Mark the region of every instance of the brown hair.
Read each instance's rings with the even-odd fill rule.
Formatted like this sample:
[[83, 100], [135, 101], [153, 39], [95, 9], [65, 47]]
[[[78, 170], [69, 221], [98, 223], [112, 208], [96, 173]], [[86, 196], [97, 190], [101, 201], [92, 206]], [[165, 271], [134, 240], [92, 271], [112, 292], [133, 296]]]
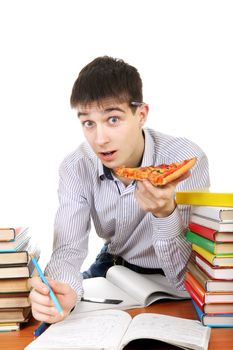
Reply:
[[114, 58], [107, 56], [103, 56], [95, 59], [84, 67], [80, 72], [78, 77], [73, 86], [70, 101], [72, 107], [75, 107], [79, 104], [86, 105], [89, 103], [94, 102], [101, 103], [102, 100], [106, 98], [114, 98], [120, 102], [127, 102], [129, 103], [133, 101], [141, 102], [143, 101], [142, 90], [142, 80], [136, 68], [119, 59]]

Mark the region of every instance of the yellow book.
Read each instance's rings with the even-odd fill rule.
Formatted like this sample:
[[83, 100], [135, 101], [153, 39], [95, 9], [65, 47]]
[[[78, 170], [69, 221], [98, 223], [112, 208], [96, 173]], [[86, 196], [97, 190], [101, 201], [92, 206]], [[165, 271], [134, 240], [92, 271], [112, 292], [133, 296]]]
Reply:
[[233, 193], [208, 192], [184, 191], [186, 192], [176, 192], [176, 200], [177, 204], [185, 204], [202, 206], [214, 206], [229, 207], [233, 207]]
[[196, 252], [211, 264], [214, 266], [233, 266], [233, 254], [222, 255], [220, 256], [211, 253], [205, 249], [193, 243], [192, 246], [192, 250]]
[[20, 324], [17, 322], [10, 322], [8, 323], [0, 323], [0, 332], [11, 331], [20, 329]]
[[2, 323], [1, 321], [0, 326], [16, 326], [20, 324], [16, 322], [10, 322]]

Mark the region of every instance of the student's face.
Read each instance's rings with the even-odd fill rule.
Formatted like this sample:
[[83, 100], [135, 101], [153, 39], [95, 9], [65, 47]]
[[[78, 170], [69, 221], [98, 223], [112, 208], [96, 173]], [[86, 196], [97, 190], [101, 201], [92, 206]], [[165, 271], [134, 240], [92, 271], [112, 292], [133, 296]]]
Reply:
[[97, 156], [106, 167], [113, 169], [116, 167], [124, 165], [128, 167], [135, 167], [139, 165], [141, 160], [144, 148], [144, 140], [142, 132], [142, 127], [146, 120], [148, 112], [148, 105], [144, 104], [136, 109], [135, 115], [133, 114], [128, 104], [126, 103], [118, 103], [112, 99], [105, 99], [99, 107], [97, 103], [92, 103], [87, 106], [77, 106], [78, 116], [82, 126], [85, 138], [88, 142]]

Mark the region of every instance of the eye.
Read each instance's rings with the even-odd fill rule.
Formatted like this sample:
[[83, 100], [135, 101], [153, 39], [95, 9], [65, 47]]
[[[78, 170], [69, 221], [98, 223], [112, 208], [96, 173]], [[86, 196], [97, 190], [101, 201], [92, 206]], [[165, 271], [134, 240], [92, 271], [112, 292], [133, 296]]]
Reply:
[[86, 120], [88, 121], [83, 121], [82, 124], [83, 127], [89, 129], [93, 127], [94, 123], [92, 121]]
[[118, 117], [112, 116], [114, 117], [110, 117], [108, 120], [108, 122], [112, 125], [114, 125], [118, 123], [119, 121], [119, 117]]

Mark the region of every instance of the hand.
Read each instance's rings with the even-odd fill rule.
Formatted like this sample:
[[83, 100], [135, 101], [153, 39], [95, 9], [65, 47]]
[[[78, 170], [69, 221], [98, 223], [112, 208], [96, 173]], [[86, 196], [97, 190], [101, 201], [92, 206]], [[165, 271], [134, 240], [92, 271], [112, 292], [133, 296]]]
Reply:
[[179, 182], [185, 180], [190, 176], [190, 172], [188, 171], [177, 179], [171, 182], [164, 186], [153, 186], [148, 180], [138, 181], [137, 184], [137, 189], [135, 193], [135, 196], [141, 208], [146, 211], [151, 213], [157, 217], [161, 217], [160, 218], [169, 216], [174, 210], [176, 207], [176, 203], [174, 197], [176, 187]]
[[49, 295], [49, 288], [43, 283], [39, 277], [33, 277], [28, 280], [29, 285], [32, 289], [29, 296], [31, 303], [33, 317], [38, 320], [49, 323], [55, 323], [64, 319], [70, 312], [77, 302], [77, 294], [68, 284], [51, 279], [47, 278], [50, 285], [60, 304], [63, 311], [61, 315], [58, 311]]

